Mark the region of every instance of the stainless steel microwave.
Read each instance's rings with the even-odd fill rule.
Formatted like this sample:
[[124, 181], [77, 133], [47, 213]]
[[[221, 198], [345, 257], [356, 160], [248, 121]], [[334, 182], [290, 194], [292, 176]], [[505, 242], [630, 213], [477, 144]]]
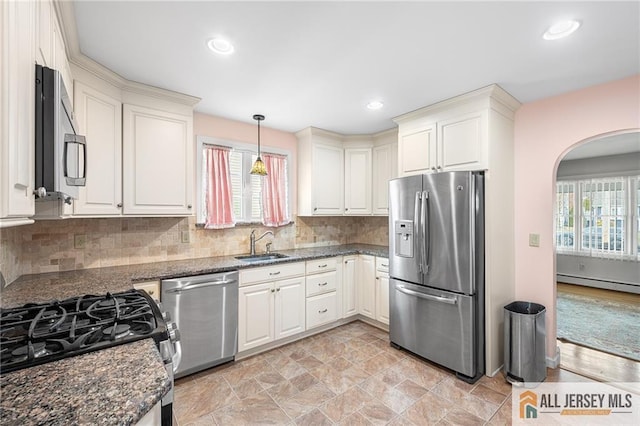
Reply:
[[76, 133], [78, 128], [75, 122], [69, 96], [59, 72], [36, 64], [35, 95], [35, 175], [36, 201], [60, 199], [70, 204], [71, 200], [78, 198], [78, 187], [86, 185], [86, 144], [85, 137]]

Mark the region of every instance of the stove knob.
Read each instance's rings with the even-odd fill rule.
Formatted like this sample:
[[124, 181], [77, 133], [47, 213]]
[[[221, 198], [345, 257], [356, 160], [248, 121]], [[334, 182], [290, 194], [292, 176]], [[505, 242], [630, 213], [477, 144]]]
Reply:
[[162, 316], [165, 321], [167, 323], [171, 321], [171, 317], [170, 313], [166, 311], [162, 311]]
[[180, 333], [175, 323], [171, 322], [167, 322], [167, 329], [169, 336], [170, 340], [173, 342], [179, 341], [180, 339]]

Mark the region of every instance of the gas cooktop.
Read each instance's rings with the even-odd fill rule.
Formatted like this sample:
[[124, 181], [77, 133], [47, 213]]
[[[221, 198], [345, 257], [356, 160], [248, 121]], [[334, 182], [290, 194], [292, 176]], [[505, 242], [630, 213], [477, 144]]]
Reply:
[[102, 295], [89, 295], [41, 304], [27, 304], [18, 308], [0, 309], [0, 373], [4, 373], [138, 340], [152, 337], [157, 342], [166, 339], [166, 326], [158, 307], [144, 291], [131, 290], [126, 292]]

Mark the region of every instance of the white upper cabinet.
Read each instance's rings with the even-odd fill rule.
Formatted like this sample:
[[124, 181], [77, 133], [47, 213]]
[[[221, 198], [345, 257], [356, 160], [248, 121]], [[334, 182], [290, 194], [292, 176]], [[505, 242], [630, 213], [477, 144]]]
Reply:
[[397, 176], [397, 170], [398, 158], [397, 160], [398, 146], [397, 142], [374, 147], [372, 153], [373, 175], [372, 179], [373, 187], [372, 196], [373, 194], [373, 205], [372, 211], [374, 215], [388, 215], [388, 182]]
[[52, 3], [46, 0], [37, 2], [37, 38], [36, 61], [38, 64], [49, 67], [53, 67], [53, 54], [54, 24], [55, 15]]
[[4, 1], [0, 5], [0, 43], [3, 47], [0, 51], [0, 85], [0, 164], [0, 227], [20, 225], [34, 222], [29, 217], [35, 213], [35, 198], [33, 194], [35, 180], [34, 167], [34, 114], [35, 68], [36, 2]]
[[489, 168], [486, 159], [488, 149], [486, 132], [487, 112], [483, 110], [439, 121], [437, 125], [438, 142], [437, 147], [437, 170], [480, 170]]
[[340, 140], [334, 134], [313, 128], [308, 128], [297, 133], [298, 141], [298, 214], [302, 216], [323, 215], [342, 215], [344, 211], [344, 151]]
[[74, 203], [74, 215], [100, 216], [105, 215], [121, 215], [122, 208], [122, 103], [110, 95], [94, 89], [83, 83], [76, 80], [75, 85], [75, 112], [80, 134], [85, 135], [87, 142], [87, 185], [79, 188], [79, 197]]
[[[337, 216], [348, 215], [388, 214], [386, 203], [388, 180], [396, 176], [397, 158], [397, 133], [394, 129], [374, 135], [344, 136], [314, 128], [308, 128], [297, 133], [298, 142], [298, 216], [327, 215]], [[380, 208], [374, 209], [374, 199]]]
[[513, 113], [519, 104], [509, 95], [497, 86], [493, 85], [440, 103], [417, 110], [394, 119], [399, 126], [399, 147], [398, 160], [399, 172], [401, 176], [420, 173], [459, 170], [486, 170], [490, 168], [491, 151], [499, 145], [491, 142], [490, 135], [500, 134], [502, 119], [492, 119], [496, 114], [511, 121]]
[[372, 210], [372, 161], [371, 163], [372, 152], [371, 148], [345, 148], [345, 215], [366, 215], [371, 214]]
[[401, 176], [413, 174], [423, 173], [436, 167], [436, 128], [435, 124], [426, 124], [416, 127], [402, 128], [399, 134], [398, 145], [398, 150], [399, 172]]
[[135, 105], [123, 104], [123, 210], [124, 214], [143, 215], [189, 215], [193, 213], [192, 203], [193, 191], [193, 115], [183, 115]]

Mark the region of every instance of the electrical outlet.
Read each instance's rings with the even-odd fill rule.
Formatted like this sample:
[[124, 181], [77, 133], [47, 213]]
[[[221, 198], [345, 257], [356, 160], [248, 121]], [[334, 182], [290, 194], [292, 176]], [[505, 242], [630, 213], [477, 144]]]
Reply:
[[77, 249], [84, 249], [86, 244], [86, 234], [75, 234], [74, 237], [74, 248]]
[[190, 235], [188, 230], [186, 231], [181, 231], [181, 242], [184, 243], [189, 243], [190, 241]]
[[538, 234], [529, 234], [529, 246], [534, 247], [539, 247], [540, 245], [540, 235]]

